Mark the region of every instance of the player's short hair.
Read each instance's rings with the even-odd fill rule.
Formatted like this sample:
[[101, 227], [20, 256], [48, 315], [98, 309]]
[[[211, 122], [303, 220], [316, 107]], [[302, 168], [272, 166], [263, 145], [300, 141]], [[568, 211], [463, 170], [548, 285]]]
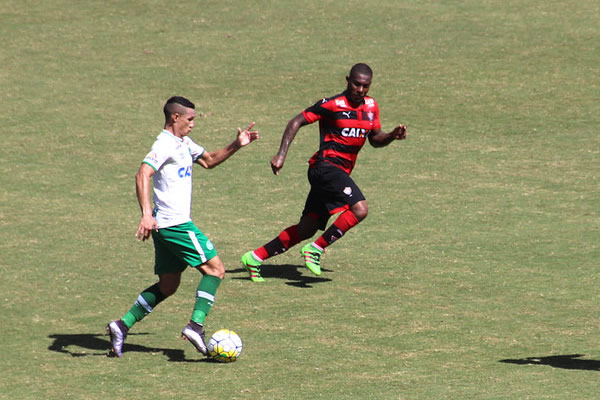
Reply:
[[181, 106], [188, 108], [195, 109], [195, 105], [191, 101], [184, 97], [180, 96], [174, 96], [169, 98], [164, 106], [163, 111], [165, 116], [165, 120], [169, 120], [172, 114], [178, 112]]
[[363, 63], [358, 63], [354, 65], [353, 65], [348, 76], [351, 77], [355, 74], [367, 75], [372, 77], [373, 76], [373, 72], [371, 68], [367, 64]]

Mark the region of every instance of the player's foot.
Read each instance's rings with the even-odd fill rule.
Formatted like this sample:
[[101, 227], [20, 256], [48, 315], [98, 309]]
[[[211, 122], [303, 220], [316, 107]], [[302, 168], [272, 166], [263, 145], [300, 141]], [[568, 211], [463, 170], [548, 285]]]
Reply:
[[252, 254], [252, 251], [250, 251], [241, 256], [241, 261], [249, 275], [252, 282], [264, 282], [264, 278], [262, 278], [260, 274], [260, 270], [261, 262], [255, 259]]
[[320, 260], [321, 255], [323, 254], [323, 250], [316, 248], [311, 242], [301, 248], [301, 254], [304, 259], [306, 267], [317, 276], [321, 275]]
[[181, 332], [182, 338], [191, 342], [197, 350], [199, 352], [205, 355], [208, 355], [206, 344], [204, 339], [204, 335], [203, 326], [191, 320]]
[[128, 332], [127, 326], [126, 326], [121, 319], [110, 322], [106, 328], [108, 335], [109, 333], [112, 346], [111, 352], [118, 357], [122, 357], [122, 350], [124, 342]]

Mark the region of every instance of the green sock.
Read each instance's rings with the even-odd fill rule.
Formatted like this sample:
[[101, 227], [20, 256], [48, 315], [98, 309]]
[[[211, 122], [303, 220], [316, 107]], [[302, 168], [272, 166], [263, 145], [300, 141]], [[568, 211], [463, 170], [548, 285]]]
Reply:
[[212, 275], [204, 275], [199, 284], [197, 289], [196, 300], [191, 320], [199, 324], [203, 324], [206, 317], [213, 305], [216, 292], [221, 282], [221, 279]]
[[138, 297], [135, 303], [125, 315], [121, 319], [128, 328], [131, 328], [135, 323], [140, 321], [147, 315], [161, 302], [165, 299], [165, 296], [161, 293], [157, 284], [156, 284], [144, 290]]

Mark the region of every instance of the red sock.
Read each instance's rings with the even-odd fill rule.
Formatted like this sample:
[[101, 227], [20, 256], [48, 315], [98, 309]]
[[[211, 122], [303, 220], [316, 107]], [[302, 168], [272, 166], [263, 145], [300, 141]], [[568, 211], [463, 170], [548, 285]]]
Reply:
[[350, 210], [345, 210], [336, 220], [314, 243], [320, 247], [324, 249], [335, 241], [339, 239], [350, 229], [359, 223], [359, 222], [355, 216]]
[[263, 261], [273, 256], [283, 253], [296, 244], [300, 242], [297, 229], [297, 225], [293, 225], [282, 231], [278, 236], [268, 243], [257, 249], [253, 253]]

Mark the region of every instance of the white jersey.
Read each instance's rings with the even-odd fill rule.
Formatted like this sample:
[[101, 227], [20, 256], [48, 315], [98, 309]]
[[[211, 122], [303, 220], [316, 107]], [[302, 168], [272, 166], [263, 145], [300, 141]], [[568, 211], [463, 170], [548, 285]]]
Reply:
[[179, 138], [166, 130], [162, 130], [153, 145], [151, 150], [146, 156], [143, 161], [155, 170], [153, 177], [154, 185], [154, 206], [153, 214], [159, 229], [173, 226], [191, 221], [192, 179], [192, 165], [204, 153], [205, 149], [187, 137]]

